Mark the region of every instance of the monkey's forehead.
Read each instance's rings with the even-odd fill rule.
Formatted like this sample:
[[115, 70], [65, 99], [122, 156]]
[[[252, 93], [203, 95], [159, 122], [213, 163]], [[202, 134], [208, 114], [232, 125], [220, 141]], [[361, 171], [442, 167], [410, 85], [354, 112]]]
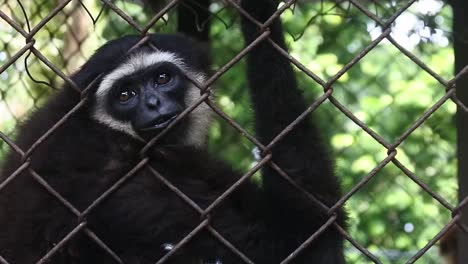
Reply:
[[[206, 74], [210, 73], [210, 59], [208, 53], [208, 47], [202, 43], [196, 41], [181, 35], [173, 34], [158, 34], [149, 35], [150, 39], [146, 43], [136, 46], [141, 40], [141, 36], [126, 36], [109, 41], [98, 49], [77, 72], [74, 73], [71, 78], [77, 86], [83, 89], [91, 85], [98, 76], [101, 82], [103, 74], [108, 75], [127, 64], [125, 67], [129, 72], [159, 60], [168, 59], [181, 66], [182, 64], [192, 71], [202, 72]], [[146, 58], [148, 54], [155, 53], [154, 47], [159, 51], [160, 55], [153, 55]], [[98, 87], [94, 86], [93, 90], [96, 91]], [[128, 63], [133, 60], [134, 63]], [[149, 43], [153, 44], [150, 47]]]
[[[169, 52], [175, 54], [180, 58], [183, 58], [184, 62], [188, 64], [191, 68], [195, 68], [200, 71], [208, 71], [210, 66], [209, 50], [207, 45], [180, 34], [167, 34], [155, 33], [149, 35], [149, 39], [145, 42], [141, 44], [137, 44], [141, 41], [141, 36], [131, 35], [112, 40], [108, 42], [99, 49], [97, 51], [95, 55], [106, 58], [107, 60], [115, 62], [117, 64], [121, 64], [121, 58], [126, 57], [129, 51], [134, 50], [130, 53], [139, 52], [153, 52], [155, 48], [160, 51]], [[111, 54], [110, 56], [105, 54]]]
[[140, 51], [132, 54], [114, 69], [104, 76], [96, 93], [99, 95], [103, 95], [107, 93], [117, 81], [153, 66], [164, 62], [173, 64], [189, 77], [201, 83], [205, 80], [205, 76], [203, 72], [199, 72], [190, 68], [177, 54], [171, 52], [163, 51], [144, 52]]

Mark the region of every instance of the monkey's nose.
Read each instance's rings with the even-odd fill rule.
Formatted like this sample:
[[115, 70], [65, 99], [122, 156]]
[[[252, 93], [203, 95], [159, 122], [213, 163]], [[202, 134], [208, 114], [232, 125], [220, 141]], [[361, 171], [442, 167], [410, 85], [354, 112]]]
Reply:
[[150, 109], [154, 109], [159, 105], [159, 101], [157, 97], [153, 96], [152, 96], [148, 98], [147, 97], [146, 104]]

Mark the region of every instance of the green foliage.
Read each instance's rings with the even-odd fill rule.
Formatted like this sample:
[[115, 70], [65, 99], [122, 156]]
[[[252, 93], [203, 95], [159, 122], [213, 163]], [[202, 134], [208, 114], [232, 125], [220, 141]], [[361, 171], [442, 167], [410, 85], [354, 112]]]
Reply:
[[[333, 96], [356, 117], [390, 144], [394, 143], [427, 111], [445, 94], [444, 87], [388, 41], [382, 41], [333, 84]], [[394, 163], [389, 163], [347, 201], [346, 208], [350, 215], [349, 231], [352, 237], [386, 263], [404, 263], [431, 239], [450, 218], [450, 213], [406, 175]], [[282, 16], [284, 22], [291, 54], [314, 73], [327, 82], [372, 42], [381, 30], [376, 23], [352, 6], [318, 1], [297, 6], [294, 11], [287, 10]], [[457, 107], [448, 100], [418, 128], [410, 133], [398, 147], [396, 158], [419, 179], [451, 203], [456, 204], [456, 173], [455, 130], [452, 118]], [[314, 116], [336, 160], [336, 171], [347, 193], [387, 157], [387, 150], [327, 100], [315, 111]], [[399, 28], [404, 22], [397, 21], [394, 27], [394, 38], [438, 74], [448, 79], [453, 75], [453, 50], [448, 44], [451, 13], [447, 6], [438, 7], [439, 0], [426, 0], [416, 4], [435, 3], [434, 12], [420, 12], [421, 6], [413, 6], [401, 16], [412, 23], [408, 32]], [[24, 56], [0, 75], [0, 131], [11, 136], [15, 125], [32, 109], [42, 102], [52, 90], [48, 85], [37, 84], [25, 73]], [[240, 61], [213, 84], [217, 105], [250, 133], [254, 133], [249, 96], [246, 89], [244, 61]], [[223, 66], [243, 48], [242, 38], [237, 23], [237, 13], [230, 9], [224, 9], [220, 2], [211, 5], [217, 15], [212, 17], [211, 38], [214, 71]], [[245, 173], [254, 163], [252, 152], [253, 144], [218, 116], [210, 130], [209, 150]], [[72, 58], [81, 61], [107, 40], [127, 34], [138, 34], [122, 18], [110, 10], [90, 1], [84, 1], [94, 18], [99, 18], [80, 47], [80, 52]], [[63, 38], [69, 29], [65, 14], [60, 13], [35, 36], [37, 48], [54, 64], [64, 69], [68, 61], [61, 53], [65, 46]], [[5, 24], [0, 24], [0, 64], [4, 63], [24, 44], [24, 39]], [[28, 68], [34, 78], [58, 87], [62, 81], [49, 69], [32, 56], [28, 61]], [[407, 1], [369, 1], [367, 8], [383, 20], [389, 19]], [[299, 83], [310, 105], [323, 91], [319, 84], [296, 69]], [[118, 1], [118, 6], [142, 26], [152, 18], [139, 5]], [[51, 10], [53, 1], [45, 1], [39, 5], [32, 1], [28, 9], [33, 26]], [[367, 263], [366, 258], [349, 243], [346, 254], [350, 263]], [[170, 13], [165, 17], [169, 23], [158, 22], [152, 31], [174, 32], [174, 14]], [[14, 1], [8, 1], [11, 17], [24, 26], [24, 18]], [[436, 249], [432, 249], [417, 263], [439, 263]], [[7, 146], [0, 140], [0, 162]]]

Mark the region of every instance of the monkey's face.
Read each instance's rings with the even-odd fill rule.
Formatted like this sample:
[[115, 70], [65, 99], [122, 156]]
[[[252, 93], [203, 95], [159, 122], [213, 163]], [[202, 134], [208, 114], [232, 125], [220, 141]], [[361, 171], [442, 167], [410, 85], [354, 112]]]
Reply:
[[167, 127], [171, 121], [175, 119], [185, 108], [184, 97], [189, 85], [180, 71], [175, 65], [167, 62], [163, 62], [118, 80], [113, 86], [107, 98], [108, 110], [115, 118], [129, 122], [137, 133], [156, 132]]
[[[165, 128], [180, 114], [199, 97], [199, 89], [187, 78], [187, 74], [201, 82], [204, 78], [202, 73], [193, 72], [174, 54], [166, 52], [156, 52], [154, 53], [143, 53], [134, 55], [125, 62], [104, 77], [96, 93], [95, 107], [93, 115], [94, 119], [112, 128], [126, 133], [134, 137], [151, 138]], [[196, 108], [194, 112], [182, 121], [184, 125], [178, 126], [186, 131], [179, 131], [177, 141], [172, 143], [200, 144], [206, 132], [210, 117], [207, 106], [203, 104]]]

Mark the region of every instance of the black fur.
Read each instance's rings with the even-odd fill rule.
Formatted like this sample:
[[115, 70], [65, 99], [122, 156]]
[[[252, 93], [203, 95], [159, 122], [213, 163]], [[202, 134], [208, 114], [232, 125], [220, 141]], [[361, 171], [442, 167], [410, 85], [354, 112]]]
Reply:
[[[247, 181], [210, 214], [212, 226], [255, 263], [278, 263], [292, 252], [321, 226], [327, 219], [314, 203], [310, 202], [269, 168], [263, 168], [263, 188]], [[93, 200], [124, 175], [141, 160], [138, 153], [144, 145], [140, 142], [97, 123], [90, 118], [89, 105], [84, 105], [31, 155], [31, 167], [64, 197], [80, 210], [87, 208]], [[154, 263], [166, 253], [162, 245], [166, 243], [176, 244], [202, 221], [199, 215], [152, 175], [148, 167], [144, 167], [125, 184], [86, 217], [88, 227], [127, 263]], [[34, 263], [39, 259], [78, 224], [77, 218], [45, 191], [26, 170], [0, 192], [0, 255], [13, 264]], [[265, 42], [253, 50], [248, 57], [248, 77], [256, 116], [257, 134], [262, 142], [267, 143], [304, 110], [306, 105], [297, 86], [290, 63]], [[241, 176], [226, 165], [201, 149], [186, 146], [165, 144], [156, 146], [150, 152], [150, 165], [197, 203], [200, 207], [206, 208]], [[273, 160], [302, 186], [331, 206], [340, 196], [339, 186], [332, 170], [332, 165], [317, 133], [310, 123], [304, 121], [273, 149]], [[17, 142], [24, 150], [79, 102], [79, 95], [67, 85], [21, 127]], [[125, 52], [138, 41], [138, 37], [125, 37], [110, 42], [98, 50], [72, 79], [81, 87], [85, 87], [101, 73], [109, 72], [122, 62]], [[243, 263], [206, 231], [202, 231], [170, 259], [169, 263], [210, 263], [218, 259], [225, 263]], [[342, 239], [334, 228], [330, 227], [295, 259], [294, 263], [344, 264]], [[50, 263], [116, 263], [87, 236], [81, 232], [51, 258]], [[158, 48], [178, 53], [191, 67], [200, 71], [207, 71], [209, 64], [206, 54], [193, 42], [184, 37], [158, 34], [150, 36]], [[242, 6], [259, 20], [265, 21], [276, 8], [269, 0], [243, 1]], [[10, 154], [2, 173], [2, 181], [21, 165], [19, 155]], [[280, 21], [275, 21], [271, 27], [273, 41], [285, 48]], [[243, 21], [243, 32], [248, 43], [258, 35], [256, 28], [247, 21]], [[338, 223], [343, 224], [345, 216], [339, 211]]]

